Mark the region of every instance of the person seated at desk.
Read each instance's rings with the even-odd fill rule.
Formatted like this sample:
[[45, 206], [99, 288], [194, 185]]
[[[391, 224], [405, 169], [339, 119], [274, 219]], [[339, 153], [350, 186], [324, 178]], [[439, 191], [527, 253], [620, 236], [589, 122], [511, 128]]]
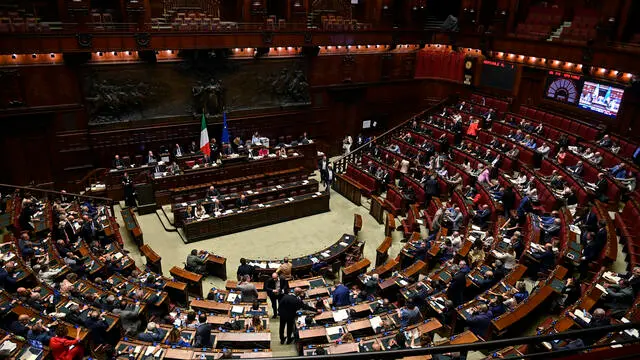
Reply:
[[214, 185], [211, 185], [208, 189], [206, 193], [206, 197], [209, 198], [215, 198], [220, 196], [221, 195], [218, 189], [216, 189]]
[[269, 155], [269, 149], [265, 147], [261, 147], [258, 151], [258, 156], [260, 157], [264, 157]]
[[120, 169], [124, 168], [125, 166], [124, 162], [121, 160], [118, 154], [116, 154], [114, 159], [113, 162], [113, 168]]
[[187, 256], [185, 269], [189, 271], [194, 272], [200, 274], [206, 274], [206, 264], [205, 260], [203, 260], [201, 256], [205, 254], [204, 250], [199, 252], [195, 249], [192, 249], [189, 255]]
[[227, 156], [234, 154], [234, 149], [230, 144], [224, 143], [222, 145], [222, 155]]
[[85, 326], [90, 330], [90, 335], [93, 343], [98, 345], [107, 343], [107, 330], [109, 326], [103, 315], [102, 315], [97, 311], [90, 311], [89, 316], [85, 322]]
[[[568, 312], [568, 315], [580, 326], [585, 329], [602, 327], [607, 326], [611, 324], [611, 320], [606, 314], [605, 310], [601, 308], [596, 308], [593, 313], [589, 322], [587, 322], [580, 317], [576, 316], [574, 312]], [[588, 344], [593, 344], [603, 336], [600, 334], [596, 334], [598, 335], [585, 336], [584, 341]]]
[[607, 291], [604, 297], [604, 306], [610, 310], [613, 317], [619, 317], [623, 316], [633, 304], [634, 300], [634, 293], [627, 279], [622, 279], [616, 284], [606, 284], [604, 285]]
[[597, 145], [606, 148], [610, 148], [612, 144], [612, 140], [610, 139], [609, 135], [605, 134], [603, 137], [603, 138], [596, 142]]
[[28, 334], [32, 327], [29, 323], [30, 319], [29, 315], [21, 314], [18, 319], [13, 321], [10, 325], [8, 330], [12, 333], [19, 336], [26, 338]]
[[547, 243], [544, 247], [544, 252], [534, 252], [530, 255], [540, 263], [536, 270], [543, 271], [552, 270], [555, 266], [555, 260], [556, 256], [553, 250], [553, 244]]
[[207, 212], [203, 204], [201, 203], [198, 205], [197, 206], [195, 212], [195, 217], [198, 219], [203, 219], [206, 217], [207, 213]]
[[245, 258], [241, 258], [240, 261], [240, 265], [238, 266], [237, 273], [237, 280], [239, 281], [244, 278], [245, 275], [249, 275], [249, 276], [253, 277], [254, 271], [254, 267], [248, 264], [247, 265], [247, 260]]
[[562, 220], [559, 218], [555, 218], [552, 224], [549, 225], [543, 224], [540, 225], [541, 234], [541, 238], [545, 244], [551, 242], [553, 238], [559, 236], [562, 228]]
[[625, 179], [626, 177], [626, 167], [625, 169], [626, 164], [623, 162], [610, 168], [606, 169], [603, 170], [608, 171], [610, 175], [617, 179]]
[[536, 151], [544, 157], [546, 157], [549, 153], [551, 149], [547, 144], [548, 143], [544, 142], [542, 144]]
[[245, 208], [249, 207], [250, 203], [251, 202], [247, 199], [245, 194], [241, 194], [239, 198], [237, 199], [236, 203], [236, 207], [239, 208]]
[[464, 216], [458, 206], [456, 206], [452, 212], [448, 212], [445, 216], [445, 219], [447, 224], [451, 231], [459, 231], [461, 227], [464, 220]]
[[583, 171], [583, 163], [582, 161], [578, 161], [575, 166], [567, 166], [567, 170], [571, 172], [573, 174], [577, 176], [581, 176]]
[[338, 283], [335, 287], [332, 292], [332, 307], [339, 307], [346, 306], [351, 304], [351, 300], [349, 288], [342, 283]]
[[258, 132], [257, 131], [253, 134], [251, 142], [254, 145], [261, 145], [260, 136]]
[[192, 141], [188, 148], [189, 153], [194, 154], [200, 151], [200, 149], [197, 145], [195, 141]]
[[158, 159], [156, 157], [153, 153], [153, 151], [149, 151], [147, 157], [146, 155], [145, 163], [148, 165], [154, 165], [158, 163]]
[[192, 206], [190, 205], [188, 205], [185, 210], [184, 214], [184, 218], [187, 219], [194, 219], [195, 217], [195, 212]]
[[174, 161], [166, 169], [169, 174], [176, 175], [180, 174], [180, 168], [178, 164]]
[[173, 151], [173, 155], [176, 157], [182, 157], [184, 153], [181, 146], [180, 145], [176, 143], [174, 148]]
[[406, 327], [420, 322], [422, 318], [420, 311], [416, 305], [412, 301], [408, 301], [403, 308], [397, 309], [397, 313], [400, 318], [401, 327]]
[[211, 203], [212, 204], [208, 204], [209, 210], [209, 212], [215, 214], [219, 212], [221, 212], [225, 209], [223, 204], [221, 203], [219, 199], [216, 198], [215, 197]]
[[[281, 147], [281, 148], [277, 150], [275, 154], [276, 154], [277, 157], [286, 158], [287, 156], [287, 151], [285, 147]], [[268, 155], [268, 151], [267, 154], [265, 155]]]
[[67, 334], [67, 327], [62, 325], [55, 326], [55, 336], [51, 338], [49, 344], [53, 360], [79, 360], [83, 358], [84, 349], [80, 342], [81, 328], [77, 326], [75, 340], [69, 340]]
[[492, 270], [488, 270], [482, 275], [482, 279], [476, 280], [474, 278], [474, 282], [482, 292], [488, 289], [494, 285], [497, 281], [496, 276], [495, 278], [494, 273]]
[[[518, 145], [513, 144], [510, 150], [506, 151], [506, 156], [510, 158], [517, 159], [519, 154], [519, 150], [517, 146]], [[503, 145], [505, 148], [501, 150], [505, 151], [507, 144], [508, 143], [504, 143]]]
[[158, 342], [162, 341], [165, 335], [164, 333], [158, 326], [155, 322], [149, 322], [147, 325], [146, 330], [142, 332], [137, 335], [137, 339], [141, 341], [150, 342]]
[[474, 215], [473, 216], [473, 223], [477, 225], [482, 228], [486, 228], [490, 219], [491, 215], [491, 211], [488, 204], [483, 204], [485, 205], [480, 206], [479, 210], [475, 211]]
[[492, 320], [494, 316], [486, 304], [481, 304], [474, 308], [470, 309], [469, 311], [471, 315], [466, 320], [467, 325], [469, 325], [469, 329], [477, 336], [482, 337], [486, 337]]
[[556, 160], [559, 165], [563, 165], [565, 161], [567, 155], [565, 149], [562, 147], [561, 147], [556, 155]]
[[172, 328], [167, 337], [166, 344], [171, 346], [174, 347], [191, 347], [191, 346], [190, 342], [185, 339], [181, 336], [181, 332], [179, 328], [175, 327], [173, 328]]

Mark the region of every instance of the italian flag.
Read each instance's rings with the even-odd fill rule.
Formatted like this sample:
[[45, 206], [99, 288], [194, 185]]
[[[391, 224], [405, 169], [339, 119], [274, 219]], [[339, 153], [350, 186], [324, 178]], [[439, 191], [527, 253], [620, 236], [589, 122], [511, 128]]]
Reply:
[[202, 115], [201, 127], [200, 140], [200, 149], [202, 153], [207, 155], [210, 156], [209, 138], [208, 134], [207, 125], [204, 113]]

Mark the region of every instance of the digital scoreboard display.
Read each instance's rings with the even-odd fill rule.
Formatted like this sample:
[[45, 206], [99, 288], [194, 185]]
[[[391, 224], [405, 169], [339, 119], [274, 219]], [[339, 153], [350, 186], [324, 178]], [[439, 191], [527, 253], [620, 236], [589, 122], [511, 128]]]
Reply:
[[483, 62], [480, 82], [482, 86], [491, 87], [508, 91], [512, 91], [514, 86], [517, 72], [517, 67], [515, 64], [507, 63], [501, 61], [489, 60], [484, 60]]

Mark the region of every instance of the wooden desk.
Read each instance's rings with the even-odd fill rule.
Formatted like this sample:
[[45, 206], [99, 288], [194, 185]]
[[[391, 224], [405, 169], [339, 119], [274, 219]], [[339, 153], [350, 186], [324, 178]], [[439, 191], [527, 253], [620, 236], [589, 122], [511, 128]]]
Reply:
[[334, 190], [355, 204], [359, 206], [362, 204], [361, 198], [362, 196], [360, 187], [355, 183], [340, 174], [336, 174], [335, 179], [332, 186], [333, 190]]
[[354, 234], [357, 238], [358, 233], [362, 228], [363, 224], [361, 215], [357, 214], [354, 214], [354, 218], [353, 231]]
[[203, 297], [202, 280], [203, 276], [174, 266], [170, 271], [170, 274], [175, 277], [179, 281], [187, 283], [187, 292], [197, 297], [201, 298]]
[[130, 207], [121, 211], [121, 214], [127, 230], [128, 230], [139, 249], [143, 244], [143, 240], [142, 231], [140, 227], [136, 217], [133, 211], [133, 208]]
[[206, 312], [213, 312], [213, 313], [229, 315], [232, 307], [232, 305], [228, 303], [212, 301], [210, 300], [191, 300], [190, 305], [193, 309], [198, 310], [202, 310]]
[[271, 340], [271, 333], [269, 332], [250, 333], [242, 332], [223, 332], [221, 333], [215, 333], [216, 337], [216, 342], [214, 346], [216, 348], [252, 349], [257, 347], [260, 348], [269, 348]]
[[164, 289], [168, 294], [169, 298], [174, 302], [187, 305], [188, 301], [187, 285], [185, 282], [171, 281], [167, 281], [165, 284]]
[[[237, 285], [238, 285], [238, 281], [232, 280], [227, 280], [225, 284], [225, 288], [228, 290], [238, 290]], [[257, 291], [264, 291], [264, 283], [262, 282], [252, 282], [255, 286]]]
[[426, 268], [426, 263], [423, 261], [419, 260], [415, 262], [410, 266], [401, 272], [401, 274], [405, 277], [411, 278], [416, 277], [416, 280], [419, 274], [423, 273]]
[[454, 336], [453, 338], [449, 343], [450, 345], [467, 344], [474, 343], [480, 341], [480, 340], [474, 333], [469, 330], [459, 334]]
[[381, 198], [375, 195], [371, 195], [371, 203], [369, 213], [380, 225], [384, 222], [384, 205], [383, 207], [384, 202]]
[[225, 280], [227, 279], [227, 275], [226, 264], [227, 259], [221, 256], [216, 255], [212, 254], [207, 254], [205, 260], [205, 264], [208, 274], [219, 277], [220, 279]]
[[359, 274], [366, 272], [370, 264], [370, 262], [368, 259], [364, 258], [353, 264], [347, 267], [343, 268], [342, 273], [342, 282], [345, 284], [349, 284], [356, 280]]
[[381, 244], [376, 250], [376, 259], [375, 266], [377, 267], [385, 263], [385, 262], [388, 258], [388, 251], [392, 244], [392, 238], [390, 237], [385, 237], [385, 238]]
[[153, 272], [160, 274], [162, 274], [161, 258], [149, 245], [145, 244], [140, 247], [140, 251], [145, 258], [147, 267]]
[[[252, 204], [248, 208], [238, 211], [237, 209], [230, 213], [198, 221], [186, 221], [184, 225], [184, 230], [187, 242], [191, 242], [224, 235], [237, 232], [312, 215], [324, 212], [329, 211], [329, 195], [326, 193], [319, 194], [314, 193], [312, 194], [305, 194], [290, 198], [285, 198], [276, 200], [262, 204]], [[290, 202], [288, 199], [294, 199]]]
[[392, 232], [395, 231], [396, 227], [395, 219], [393, 215], [389, 213], [387, 213], [387, 215], [385, 225], [385, 235], [386, 237], [390, 237], [392, 236]]

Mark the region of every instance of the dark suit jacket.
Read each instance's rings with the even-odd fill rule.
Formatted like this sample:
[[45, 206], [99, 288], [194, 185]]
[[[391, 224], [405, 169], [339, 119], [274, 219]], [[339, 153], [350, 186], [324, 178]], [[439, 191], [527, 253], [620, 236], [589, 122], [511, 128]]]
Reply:
[[250, 204], [249, 200], [245, 198], [244, 200], [238, 198], [236, 202], [236, 206], [239, 207], [249, 206]]
[[212, 324], [208, 323], [198, 325], [198, 328], [196, 329], [194, 345], [196, 347], [206, 347], [208, 348], [212, 346], [211, 339], [211, 334]]
[[280, 299], [278, 312], [280, 316], [280, 321], [284, 321], [288, 320], [295, 319], [297, 311], [301, 309], [305, 309], [311, 311], [315, 311], [315, 309], [305, 304], [296, 296], [292, 294], [286, 294]]
[[424, 187], [426, 195], [431, 195], [433, 196], [438, 194], [438, 184], [436, 179], [433, 179], [429, 178], [425, 183]]
[[[272, 296], [274, 295], [272, 291], [276, 289], [276, 279], [270, 278], [266, 281], [265, 280], [264, 288], [266, 292], [267, 290], [267, 295], [271, 297]], [[289, 292], [289, 285], [287, 280], [283, 278], [279, 278], [278, 281], [280, 281], [280, 292], [276, 295], [278, 299]]]

